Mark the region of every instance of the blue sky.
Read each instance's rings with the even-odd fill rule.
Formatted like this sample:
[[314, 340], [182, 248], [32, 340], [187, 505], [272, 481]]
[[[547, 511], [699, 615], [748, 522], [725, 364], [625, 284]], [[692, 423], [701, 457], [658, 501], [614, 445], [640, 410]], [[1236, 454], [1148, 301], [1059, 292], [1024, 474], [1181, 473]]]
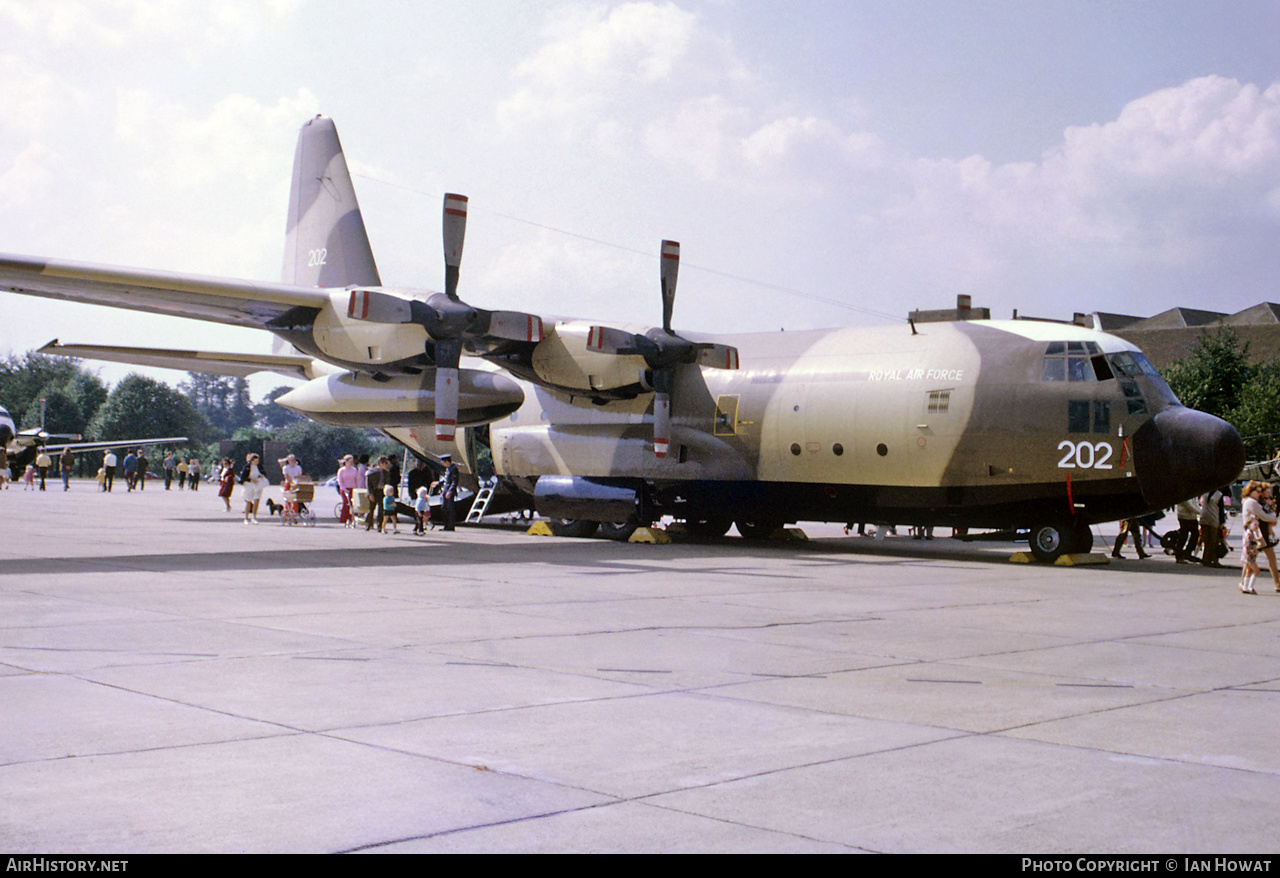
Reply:
[[[676, 327], [713, 333], [883, 323], [916, 308], [947, 307], [963, 292], [998, 316], [1104, 310], [1150, 315], [1173, 305], [1231, 311], [1280, 297], [1280, 2], [1262, 2], [893, 2], [472, 3], [123, 0], [45, 4], [0, 0], [0, 251], [253, 278], [278, 279], [293, 140], [302, 121], [320, 111], [338, 124], [385, 284], [440, 286], [439, 200], [446, 190], [470, 195], [471, 213], [461, 293], [477, 305], [644, 324], [658, 321], [657, 249], [664, 237], [684, 244]], [[1, 295], [0, 352], [28, 350], [56, 336], [65, 341], [264, 350], [261, 334]], [[103, 367], [109, 381], [126, 370]]]

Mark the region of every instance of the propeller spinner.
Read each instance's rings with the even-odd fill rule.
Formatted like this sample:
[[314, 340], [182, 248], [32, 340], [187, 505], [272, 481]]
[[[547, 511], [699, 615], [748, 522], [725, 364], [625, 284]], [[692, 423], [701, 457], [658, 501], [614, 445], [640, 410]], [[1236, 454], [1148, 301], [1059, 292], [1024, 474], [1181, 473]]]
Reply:
[[641, 356], [652, 371], [655, 395], [653, 445], [656, 458], [666, 458], [670, 444], [671, 402], [678, 367], [685, 364], [696, 364], [713, 368], [737, 369], [739, 364], [738, 350], [734, 347], [720, 344], [689, 341], [674, 333], [671, 324], [679, 266], [680, 244], [673, 241], [662, 241], [660, 279], [663, 304], [663, 327], [640, 335], [606, 327], [592, 327], [588, 336], [588, 347], [599, 352]]
[[466, 341], [507, 340], [541, 342], [543, 334], [542, 320], [538, 316], [519, 312], [486, 310], [472, 307], [459, 299], [457, 290], [461, 258], [464, 243], [468, 199], [463, 195], [445, 194], [442, 226], [445, 264], [445, 293], [433, 295], [425, 301], [373, 290], [353, 290], [347, 316], [368, 321], [386, 323], [413, 323], [423, 326], [429, 336], [427, 352], [436, 365], [435, 410], [436, 439], [446, 441], [455, 437], [458, 407], [459, 360]]

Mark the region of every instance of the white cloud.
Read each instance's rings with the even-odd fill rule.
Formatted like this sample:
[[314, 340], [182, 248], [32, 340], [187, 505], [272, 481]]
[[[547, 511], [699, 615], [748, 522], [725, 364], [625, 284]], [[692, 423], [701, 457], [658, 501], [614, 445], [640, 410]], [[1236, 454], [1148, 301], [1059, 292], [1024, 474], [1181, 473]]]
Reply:
[[[657, 259], [604, 247], [584, 247], [578, 242], [542, 230], [518, 238], [500, 248], [490, 256], [482, 256], [474, 288], [474, 301], [489, 307], [515, 307], [544, 314], [575, 318], [591, 318], [653, 322], [661, 316], [657, 287]], [[584, 292], [590, 295], [590, 307], [583, 311]], [[652, 284], [646, 272], [650, 267], [653, 271]], [[655, 289], [651, 297], [644, 294]]]
[[27, 59], [14, 55], [0, 55], [0, 131], [11, 135], [31, 135], [45, 130], [59, 116], [82, 109], [88, 99], [85, 93], [70, 82], [32, 65]]
[[[876, 265], [889, 300], [906, 290], [937, 289], [972, 292], [1016, 306], [1029, 289], [1077, 288], [1102, 300], [1146, 273], [1141, 287], [1160, 283], [1179, 271], [1184, 279], [1210, 273], [1213, 263], [1259, 264], [1259, 241], [1280, 231], [1280, 83], [1261, 88], [1222, 77], [1204, 77], [1136, 98], [1112, 121], [1066, 129], [1060, 145], [1036, 161], [999, 164], [982, 157], [924, 158], [908, 155], [871, 130], [850, 129], [825, 107], [778, 95], [778, 88], [747, 68], [728, 39], [711, 32], [700, 18], [669, 3], [625, 3], [611, 8], [570, 6], [552, 18], [539, 48], [516, 67], [517, 89], [497, 110], [501, 121], [525, 143], [542, 135], [575, 140], [600, 164], [624, 167], [632, 177], [662, 178], [669, 168], [673, 186], [689, 187], [698, 179], [722, 199], [731, 192], [773, 201], [756, 221], [822, 246], [861, 266]], [[1263, 286], [1257, 270], [1250, 283]]]
[[141, 45], [153, 43], [172, 46], [184, 51], [194, 51], [241, 39], [271, 22], [292, 16], [302, 5], [303, 0], [219, 0], [212, 2], [197, 0], [59, 0], [55, 3], [32, 3], [21, 0], [0, 0], [0, 18], [27, 40], [39, 40], [55, 48], [92, 51], [113, 50], [136, 51]]
[[38, 143], [33, 143], [18, 155], [11, 165], [0, 173], [0, 203], [5, 204], [7, 210], [26, 211], [32, 206], [40, 203], [43, 194], [55, 178], [49, 166], [53, 161], [52, 151]]
[[606, 140], [612, 140], [619, 121], [636, 131], [681, 95], [743, 80], [747, 74], [727, 41], [702, 28], [696, 15], [669, 3], [660, 4], [636, 2], [616, 5], [611, 8], [570, 6], [553, 11], [544, 30], [545, 44], [514, 68], [518, 85], [513, 94], [497, 106], [496, 115], [500, 125], [509, 132], [554, 126], [556, 133], [571, 140], [604, 125]]

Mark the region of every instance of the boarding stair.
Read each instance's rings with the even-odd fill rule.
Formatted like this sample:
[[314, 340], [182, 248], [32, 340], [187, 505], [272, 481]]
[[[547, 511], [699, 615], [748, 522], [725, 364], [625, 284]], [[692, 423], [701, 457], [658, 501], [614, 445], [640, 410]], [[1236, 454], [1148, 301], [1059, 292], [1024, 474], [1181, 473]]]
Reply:
[[480, 523], [496, 490], [498, 479], [494, 476], [482, 484], [472, 503], [465, 520], [467, 524]]

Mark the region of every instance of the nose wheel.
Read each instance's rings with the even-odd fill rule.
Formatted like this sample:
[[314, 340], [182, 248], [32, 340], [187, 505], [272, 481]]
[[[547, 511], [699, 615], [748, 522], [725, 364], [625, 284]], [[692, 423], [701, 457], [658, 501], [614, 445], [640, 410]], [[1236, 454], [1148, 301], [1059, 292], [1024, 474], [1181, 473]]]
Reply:
[[1093, 533], [1091, 527], [1083, 521], [1062, 519], [1041, 522], [1031, 527], [1028, 539], [1030, 549], [1034, 557], [1041, 562], [1052, 563], [1065, 554], [1085, 553], [1091, 549], [1093, 544]]

